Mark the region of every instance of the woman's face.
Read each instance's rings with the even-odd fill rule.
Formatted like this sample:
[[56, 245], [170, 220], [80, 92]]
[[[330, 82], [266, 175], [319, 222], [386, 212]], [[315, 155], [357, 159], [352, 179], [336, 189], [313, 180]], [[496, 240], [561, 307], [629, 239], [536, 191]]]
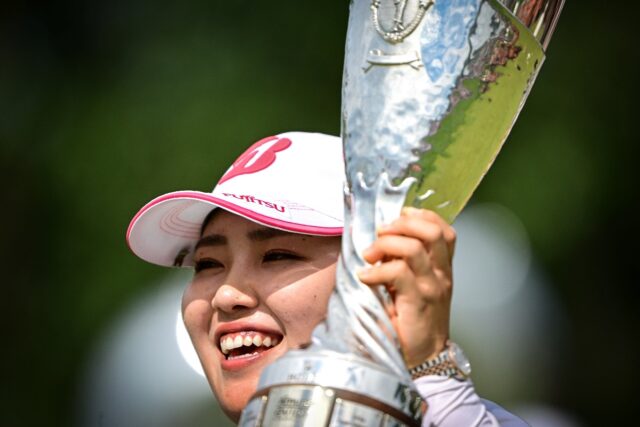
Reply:
[[219, 209], [205, 227], [195, 253], [196, 270], [192, 281], [183, 295], [182, 309], [184, 320], [209, 382], [225, 412], [237, 422], [242, 410], [256, 389], [258, 380], [263, 368], [290, 349], [309, 343], [312, 329], [324, 318], [329, 297], [334, 287], [336, 262], [340, 251], [340, 237], [317, 237], [285, 232], [259, 225], [223, 210]]

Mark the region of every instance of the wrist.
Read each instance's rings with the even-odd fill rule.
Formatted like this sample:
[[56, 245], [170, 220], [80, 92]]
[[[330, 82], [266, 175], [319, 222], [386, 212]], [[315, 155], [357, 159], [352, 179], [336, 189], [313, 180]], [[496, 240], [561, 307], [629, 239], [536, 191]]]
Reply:
[[447, 341], [446, 347], [435, 356], [429, 357], [421, 363], [410, 368], [409, 371], [414, 380], [423, 376], [432, 375], [439, 376], [452, 377], [461, 380], [468, 378], [471, 372], [471, 367], [469, 361], [464, 354], [462, 350], [458, 345], [451, 341]]
[[425, 361], [436, 357], [447, 348], [448, 338], [446, 335], [441, 337], [435, 337], [422, 345], [423, 346], [416, 347], [404, 352], [405, 363], [410, 368], [416, 367]]

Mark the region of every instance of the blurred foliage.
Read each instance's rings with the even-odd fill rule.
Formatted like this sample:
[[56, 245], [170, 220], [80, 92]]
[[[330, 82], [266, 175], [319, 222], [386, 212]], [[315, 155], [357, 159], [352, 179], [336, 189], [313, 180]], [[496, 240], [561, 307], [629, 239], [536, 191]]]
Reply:
[[[10, 339], [3, 352], [0, 424], [9, 426], [72, 425], [76, 387], [85, 357], [100, 332], [127, 302], [165, 272], [130, 255], [123, 238], [128, 222], [138, 208], [157, 194], [180, 189], [209, 190], [228, 164], [250, 141], [287, 129], [339, 133], [341, 71], [348, 2], [236, 1], [153, 2], [148, 0], [99, 2], [72, 0], [41, 2], [31, 0], [4, 5], [0, 20], [0, 166], [4, 176], [2, 259], [5, 263], [2, 333]], [[571, 335], [548, 401], [595, 425], [612, 424], [632, 416], [631, 398], [635, 393], [637, 346], [631, 335], [640, 323], [635, 301], [633, 246], [638, 229], [633, 202], [637, 197], [634, 88], [638, 59], [632, 12], [588, 1], [568, 1], [537, 84], [507, 143], [474, 199], [507, 204], [523, 221], [534, 241], [534, 250], [552, 280], [571, 321]]]

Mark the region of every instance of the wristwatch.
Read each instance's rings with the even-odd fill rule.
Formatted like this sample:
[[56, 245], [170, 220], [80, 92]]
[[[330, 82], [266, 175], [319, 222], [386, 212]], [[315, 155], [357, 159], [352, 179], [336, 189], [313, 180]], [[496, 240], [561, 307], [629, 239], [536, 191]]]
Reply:
[[433, 375], [451, 377], [461, 380], [467, 379], [471, 372], [471, 366], [469, 361], [463, 352], [459, 345], [449, 340], [444, 350], [435, 357], [424, 362], [408, 370], [413, 379], [428, 375]]

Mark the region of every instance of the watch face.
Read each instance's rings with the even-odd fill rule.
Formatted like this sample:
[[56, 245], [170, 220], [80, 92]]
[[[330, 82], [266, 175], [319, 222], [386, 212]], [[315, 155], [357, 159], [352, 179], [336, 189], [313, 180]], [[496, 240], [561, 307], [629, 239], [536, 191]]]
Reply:
[[471, 366], [469, 361], [465, 355], [462, 350], [458, 345], [454, 343], [450, 343], [450, 357], [452, 361], [458, 369], [465, 377], [470, 375], [471, 371]]

